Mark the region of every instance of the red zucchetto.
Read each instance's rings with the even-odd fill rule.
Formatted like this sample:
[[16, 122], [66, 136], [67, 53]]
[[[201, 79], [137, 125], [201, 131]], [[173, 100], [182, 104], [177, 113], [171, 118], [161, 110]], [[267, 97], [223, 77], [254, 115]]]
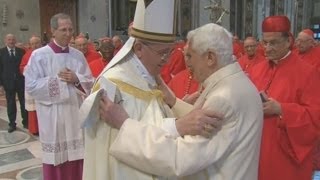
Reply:
[[302, 32], [312, 37], [313, 39], [314, 37], [314, 32], [310, 29], [305, 29], [300, 32]]
[[287, 16], [270, 16], [265, 18], [262, 24], [262, 32], [290, 32], [290, 21]]

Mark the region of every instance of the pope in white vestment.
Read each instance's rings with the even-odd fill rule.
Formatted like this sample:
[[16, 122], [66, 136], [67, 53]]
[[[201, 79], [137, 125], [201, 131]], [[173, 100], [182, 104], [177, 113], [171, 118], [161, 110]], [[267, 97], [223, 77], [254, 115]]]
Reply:
[[[178, 176], [185, 180], [257, 180], [262, 122], [263, 113], [261, 101], [256, 90], [250, 81], [242, 71], [238, 63], [233, 63], [219, 70], [208, 78], [203, 84], [204, 90], [194, 106], [204, 101], [203, 109], [213, 109], [217, 112], [224, 115], [224, 121], [220, 130], [209, 139], [199, 136], [187, 136], [175, 138], [168, 135], [167, 130], [153, 126], [143, 125], [135, 120], [128, 119], [122, 126], [114, 142], [111, 146], [110, 153], [118, 160], [140, 170], [161, 176]], [[187, 113], [185, 110], [188, 105], [179, 100], [173, 108], [175, 115], [182, 116]]]
[[[152, 88], [156, 86], [154, 79], [149, 74], [135, 54], [131, 51], [123, 61], [102, 74], [102, 76], [110, 80], [116, 84], [120, 91], [122, 100], [122, 105], [127, 111], [130, 117], [137, 119], [144, 123], [158, 126], [162, 126], [163, 118], [172, 116], [169, 107], [162, 102], [161, 91]], [[95, 133], [87, 129], [85, 138], [86, 150], [84, 161], [84, 179], [87, 180], [91, 179], [100, 180], [119, 180], [123, 179], [138, 180], [149, 180], [158, 179], [157, 177], [147, 173], [142, 172], [119, 161], [110, 155], [108, 151], [118, 133], [117, 129], [112, 128], [102, 121], [98, 121]]]
[[[156, 89], [157, 85], [154, 76], [160, 73], [161, 65], [165, 63], [174, 41], [173, 23], [174, 19], [174, 1], [170, 0], [160, 0], [148, 1], [147, 5], [144, 0], [138, 0], [136, 12], [133, 25], [132, 35], [138, 39], [131, 37], [99, 76], [94, 88], [93, 92], [104, 85], [100, 79], [102, 77], [114, 83], [119, 91], [116, 97], [120, 98], [121, 105], [126, 109], [131, 118], [139, 119], [143, 123], [161, 127], [166, 117], [173, 117], [170, 108], [163, 102], [162, 93]], [[159, 177], [155, 175], [141, 171], [117, 160], [109, 154], [109, 149], [114, 140], [117, 136], [118, 130], [109, 126], [104, 121], [99, 121], [91, 127], [87, 127], [85, 135], [85, 148], [84, 169], [83, 180], [144, 180], [167, 179], [166, 177]], [[134, 44], [139, 41], [140, 55], [142, 55], [143, 59], [139, 57], [134, 50]], [[150, 73], [150, 69], [159, 69], [159, 72]], [[98, 114], [97, 107], [93, 107]], [[90, 107], [83, 109], [90, 109]]]
[[[145, 123], [142, 123], [131, 117], [125, 120], [109, 150], [110, 154], [119, 161], [124, 163], [139, 170], [160, 176], [177, 177], [183, 180], [257, 180], [258, 176], [259, 154], [262, 129], [263, 117], [262, 103], [258, 91], [242, 70], [239, 64], [232, 59], [232, 37], [230, 33], [219, 25], [213, 24], [208, 24], [188, 33], [188, 45], [186, 49], [186, 59], [189, 63], [195, 77], [203, 84], [204, 90], [194, 105], [197, 106], [202, 104], [202, 109], [214, 110], [218, 113], [223, 115], [222, 124], [220, 128], [210, 138], [206, 138], [199, 136], [192, 136], [186, 135], [181, 138], [177, 132], [172, 130], [176, 129], [174, 122], [172, 123], [172, 127], [159, 127]], [[191, 105], [178, 100], [174, 106], [173, 110], [177, 118], [186, 114]], [[116, 118], [110, 120], [104, 117], [106, 122], [115, 125]], [[113, 117], [121, 114], [109, 112]], [[174, 121], [173, 119], [168, 119], [168, 121]]]

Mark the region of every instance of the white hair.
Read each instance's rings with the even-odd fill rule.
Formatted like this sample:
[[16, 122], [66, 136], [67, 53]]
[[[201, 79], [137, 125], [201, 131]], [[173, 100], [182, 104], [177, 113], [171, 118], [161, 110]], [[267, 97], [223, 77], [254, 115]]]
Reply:
[[217, 62], [220, 67], [230, 64], [234, 61], [232, 57], [233, 53], [232, 39], [232, 35], [229, 31], [222, 27], [218, 25], [213, 23], [209, 23], [189, 32], [187, 36], [188, 42], [189, 40], [189, 46], [191, 43], [191, 48], [201, 55], [208, 51], [209, 50], [213, 51], [217, 56]]

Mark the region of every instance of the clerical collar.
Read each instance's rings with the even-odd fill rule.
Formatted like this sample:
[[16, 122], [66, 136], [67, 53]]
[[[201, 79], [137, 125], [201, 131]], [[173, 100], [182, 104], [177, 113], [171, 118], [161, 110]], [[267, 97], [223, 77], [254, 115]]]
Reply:
[[142, 63], [134, 53], [132, 53], [133, 59], [132, 57], [133, 61], [133, 62], [141, 76], [146, 80], [151, 87], [149, 88], [153, 88], [157, 86], [157, 84], [154, 77], [150, 75], [150, 74]]
[[68, 47], [63, 47], [57, 44], [55, 40], [54, 40], [47, 45], [52, 48], [52, 50], [56, 53], [69, 53], [69, 47], [67, 46]]
[[270, 61], [273, 62], [275, 64], [279, 64], [279, 62], [283, 60], [284, 59], [285, 59], [291, 54], [291, 50], [289, 50], [287, 54], [285, 56], [278, 60], [274, 60]]

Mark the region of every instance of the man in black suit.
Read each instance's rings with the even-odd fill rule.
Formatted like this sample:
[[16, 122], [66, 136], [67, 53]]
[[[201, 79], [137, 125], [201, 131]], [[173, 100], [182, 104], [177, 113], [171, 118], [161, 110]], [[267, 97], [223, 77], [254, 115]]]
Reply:
[[25, 109], [24, 86], [24, 77], [19, 71], [19, 67], [22, 57], [25, 53], [24, 50], [15, 46], [16, 42], [16, 37], [12, 34], [7, 34], [5, 37], [5, 41], [6, 47], [0, 48], [0, 90], [1, 92], [5, 91], [6, 98], [7, 104], [7, 112], [9, 120], [9, 125], [8, 132], [10, 133], [16, 130], [16, 115], [17, 111], [16, 102], [16, 95], [17, 93], [20, 105], [23, 126], [26, 128], [28, 127], [27, 111]]

